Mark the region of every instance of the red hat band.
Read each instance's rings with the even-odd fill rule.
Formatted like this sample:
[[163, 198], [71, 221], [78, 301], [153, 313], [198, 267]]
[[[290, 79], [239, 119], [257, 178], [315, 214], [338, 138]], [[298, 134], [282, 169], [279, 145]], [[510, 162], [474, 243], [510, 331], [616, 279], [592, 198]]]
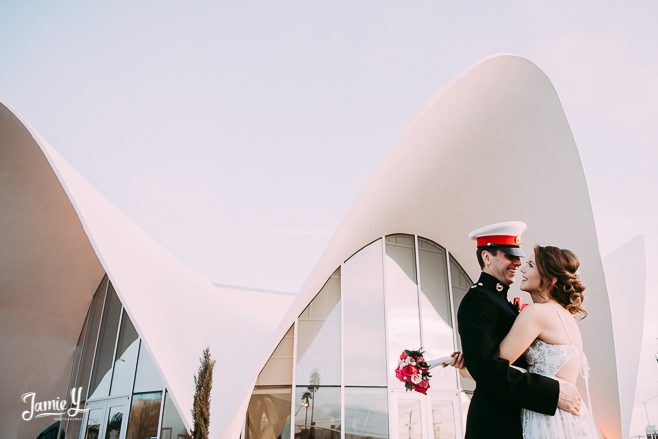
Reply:
[[490, 236], [482, 236], [477, 238], [477, 247], [485, 247], [490, 245], [509, 246], [520, 246], [521, 242], [519, 236], [504, 235], [492, 235]]

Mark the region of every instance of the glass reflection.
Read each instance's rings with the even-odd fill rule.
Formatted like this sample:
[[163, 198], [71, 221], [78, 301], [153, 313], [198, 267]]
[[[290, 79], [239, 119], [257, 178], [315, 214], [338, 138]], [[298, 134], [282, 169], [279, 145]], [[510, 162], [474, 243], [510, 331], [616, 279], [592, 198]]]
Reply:
[[421, 416], [420, 401], [416, 399], [400, 399], [398, 402], [398, 427], [399, 439], [421, 439]]
[[386, 386], [386, 369], [384, 307], [382, 257], [382, 243], [381, 238], [362, 249], [344, 263], [341, 273], [341, 285], [344, 319], [344, 380], [346, 385], [369, 386]]
[[121, 321], [121, 326], [117, 348], [116, 359], [114, 364], [114, 368], [110, 396], [129, 394], [132, 392], [133, 380], [139, 347], [139, 340], [138, 335], [134, 327], [127, 314], [124, 309]]
[[434, 439], [456, 439], [455, 426], [455, 421], [453, 405], [452, 401], [433, 400], [432, 403], [433, 429]]
[[103, 409], [94, 409], [89, 411], [87, 422], [85, 429], [85, 439], [98, 439], [100, 434], [101, 423], [103, 419]]
[[256, 389], [253, 394], [250, 401], [246, 418], [245, 439], [290, 439], [291, 405], [292, 388], [288, 387], [276, 388]]
[[158, 423], [160, 412], [162, 392], [150, 392], [152, 393], [138, 394], [133, 395], [130, 412], [128, 429], [126, 439], [138, 439], [153, 438], [157, 437], [158, 429]]
[[135, 376], [134, 393], [150, 392], [160, 390], [165, 386], [157, 369], [143, 342], [140, 342], [139, 355], [137, 362], [137, 369]]
[[329, 279], [317, 295], [299, 317], [298, 324], [298, 339], [296, 378], [296, 384], [333, 385], [340, 385], [340, 272], [338, 269]]
[[[432, 359], [448, 355], [455, 350], [452, 323], [450, 298], [448, 290], [448, 278], [446, 253], [444, 249], [429, 240], [418, 238], [419, 245], [420, 289], [421, 320], [423, 328], [423, 339], [426, 352], [425, 358]], [[433, 389], [442, 388], [457, 389], [457, 371], [453, 368], [439, 368], [432, 369], [432, 385]]]
[[291, 327], [288, 331], [275, 350], [259, 375], [256, 385], [292, 385], [292, 379], [293, 352], [294, 338], [294, 327]]
[[[87, 315], [86, 315], [82, 330], [79, 337], [74, 354], [69, 378], [69, 382], [67, 387], [68, 391], [76, 387], [76, 384], [79, 367], [81, 363], [84, 339], [90, 319], [90, 309], [88, 309]], [[77, 418], [73, 420], [66, 418], [60, 422], [60, 430], [57, 437], [64, 437], [69, 430], [73, 429], [77, 430], [77, 436], [79, 436], [81, 420]], [[70, 397], [70, 393], [68, 393], [68, 408], [73, 404]], [[84, 388], [83, 390], [82, 397], [84, 397]]]
[[385, 388], [345, 388], [345, 439], [367, 439], [388, 438], [388, 414], [387, 391]]
[[[389, 352], [388, 370], [393, 370], [397, 365], [400, 353], [405, 349], [419, 349], [421, 345], [418, 300], [418, 288], [416, 282], [416, 261], [414, 237], [409, 235], [392, 235], [386, 237], [386, 246], [384, 263], [387, 329]], [[398, 382], [393, 374], [389, 372], [388, 376], [392, 383]]]
[[122, 307], [121, 303], [111, 283], [110, 282], [108, 289], [107, 297], [103, 314], [98, 344], [95, 357], [90, 388], [90, 392], [89, 399], [108, 396], [110, 387], [112, 365], [115, 345], [120, 315]]
[[341, 427], [340, 422], [341, 417], [340, 408], [340, 387], [319, 387], [309, 386], [296, 388], [294, 405], [295, 409], [295, 438], [306, 439], [339, 439]]
[[[452, 256], [450, 258], [450, 271], [454, 306], [454, 310], [456, 313], [463, 298], [473, 284], [470, 278]], [[461, 375], [457, 374], [461, 388], [471, 394], [475, 388], [475, 381], [470, 379], [461, 377]], [[457, 350], [461, 350], [461, 343], [458, 332], [456, 333], [457, 341]]]
[[111, 407], [109, 411], [108, 422], [106, 429], [105, 439], [119, 439], [121, 434], [122, 428], [122, 423], [124, 415], [124, 411], [123, 407]]
[[101, 282], [95, 294], [89, 309], [87, 330], [85, 336], [80, 370], [75, 387], [83, 387], [82, 395], [84, 400], [87, 398], [90, 375], [96, 344], [103, 306], [105, 300], [108, 283], [108, 279], [106, 275]]
[[163, 412], [161, 432], [161, 439], [190, 439], [190, 437], [168, 392], [165, 394], [165, 403]]

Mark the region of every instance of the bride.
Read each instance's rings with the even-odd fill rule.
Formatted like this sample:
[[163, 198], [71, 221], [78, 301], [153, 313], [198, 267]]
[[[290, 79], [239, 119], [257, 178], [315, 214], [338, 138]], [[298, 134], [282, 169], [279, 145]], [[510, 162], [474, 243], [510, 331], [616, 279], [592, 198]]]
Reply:
[[[580, 263], [576, 255], [571, 251], [550, 246], [534, 246], [534, 257], [529, 257], [521, 270], [522, 276], [521, 290], [530, 293], [534, 304], [525, 307], [516, 319], [510, 331], [500, 344], [500, 357], [512, 363], [523, 354], [529, 365], [528, 371], [576, 384], [579, 374], [583, 375], [587, 386], [588, 366], [583, 350], [581, 334], [575, 318], [585, 318], [588, 313], [581, 307], [585, 286], [577, 273]], [[599, 438], [589, 404], [581, 407], [580, 416], [558, 409], [554, 417], [523, 409], [522, 414], [523, 437], [530, 439], [543, 438], [560, 439], [583, 438]], [[465, 377], [469, 375], [460, 355], [455, 365]], [[589, 389], [586, 396], [589, 402]]]

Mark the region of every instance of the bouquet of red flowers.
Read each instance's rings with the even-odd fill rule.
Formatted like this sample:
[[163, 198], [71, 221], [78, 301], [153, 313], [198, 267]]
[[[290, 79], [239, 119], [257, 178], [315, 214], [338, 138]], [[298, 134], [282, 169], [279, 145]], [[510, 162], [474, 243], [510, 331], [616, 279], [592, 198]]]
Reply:
[[407, 391], [416, 391], [425, 395], [430, 386], [429, 379], [431, 376], [428, 365], [423, 357], [423, 352], [422, 348], [418, 350], [405, 350], [401, 353], [397, 368], [395, 370], [395, 374], [398, 379], [403, 382]]

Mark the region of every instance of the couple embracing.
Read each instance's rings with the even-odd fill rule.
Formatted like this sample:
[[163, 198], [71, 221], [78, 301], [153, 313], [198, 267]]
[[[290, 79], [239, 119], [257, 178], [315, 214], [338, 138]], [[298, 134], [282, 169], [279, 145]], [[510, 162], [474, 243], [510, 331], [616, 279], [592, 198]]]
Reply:
[[[481, 276], [466, 294], [459, 307], [458, 326], [463, 352], [453, 354], [453, 364], [463, 376], [471, 377], [477, 382], [467, 416], [466, 439], [493, 438], [553, 438], [557, 439], [599, 438], [589, 406], [583, 403], [575, 385], [580, 372], [586, 377], [587, 366], [576, 318], [587, 316], [581, 305], [585, 288], [577, 273], [580, 264], [576, 255], [569, 250], [548, 246], [535, 246], [533, 254], [526, 256], [520, 246], [520, 236], [527, 226], [521, 222], [506, 222], [483, 227], [468, 235], [477, 241], [477, 258], [482, 270]], [[507, 292], [518, 270], [522, 273], [521, 289], [531, 294], [534, 303], [521, 311], [507, 301]]]

